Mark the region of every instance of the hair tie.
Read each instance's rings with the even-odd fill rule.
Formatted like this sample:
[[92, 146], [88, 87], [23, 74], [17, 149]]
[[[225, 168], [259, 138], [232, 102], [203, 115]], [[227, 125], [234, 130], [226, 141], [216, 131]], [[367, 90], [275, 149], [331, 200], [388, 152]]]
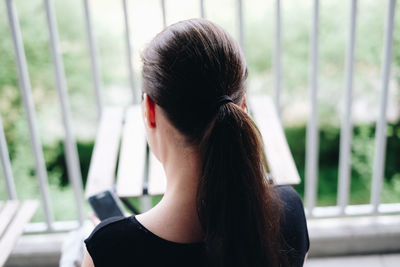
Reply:
[[227, 95], [223, 95], [219, 97], [218, 97], [215, 105], [216, 109], [225, 104], [231, 102], [233, 103], [233, 100]]

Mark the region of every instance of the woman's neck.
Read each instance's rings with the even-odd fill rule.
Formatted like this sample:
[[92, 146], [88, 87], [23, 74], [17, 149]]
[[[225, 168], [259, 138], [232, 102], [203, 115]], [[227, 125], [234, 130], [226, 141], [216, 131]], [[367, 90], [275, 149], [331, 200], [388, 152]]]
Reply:
[[166, 191], [164, 195], [165, 200], [170, 201], [175, 201], [179, 199], [191, 200], [195, 200], [196, 198], [198, 182], [200, 178], [201, 172], [200, 160], [197, 151], [191, 148], [185, 148], [183, 149], [174, 149], [168, 153], [164, 160], [163, 164], [167, 180]]
[[153, 233], [165, 239], [180, 243], [190, 243], [202, 241], [202, 232], [197, 213], [197, 202], [196, 198], [197, 192], [197, 187], [201, 172], [201, 167], [198, 153], [195, 149], [188, 147], [172, 146], [164, 150], [162, 158], [163, 164], [167, 179], [167, 184], [165, 193], [161, 201], [155, 207], [141, 215], [137, 216], [138, 220]]

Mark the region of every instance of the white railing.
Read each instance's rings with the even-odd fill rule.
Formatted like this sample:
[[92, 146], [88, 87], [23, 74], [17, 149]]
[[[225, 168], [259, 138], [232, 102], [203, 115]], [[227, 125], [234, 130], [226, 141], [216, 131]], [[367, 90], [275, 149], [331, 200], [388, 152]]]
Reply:
[[[314, 0], [312, 20], [310, 48], [310, 81], [309, 79], [311, 110], [307, 128], [305, 205], [308, 217], [342, 216], [351, 215], [393, 213], [400, 213], [400, 203], [388, 204], [381, 204], [380, 199], [385, 159], [386, 131], [386, 112], [391, 62], [394, 24], [394, 15], [396, 0], [389, 0], [386, 19], [384, 46], [382, 68], [380, 113], [376, 128], [375, 153], [373, 171], [373, 180], [371, 192], [371, 203], [367, 205], [348, 205], [350, 178], [350, 160], [352, 133], [352, 122], [351, 118], [353, 81], [354, 58], [357, 12], [357, 0], [350, 1], [349, 31], [346, 56], [345, 75], [345, 108], [342, 117], [339, 169], [338, 205], [333, 207], [316, 207], [318, 160], [318, 112], [317, 108], [319, 45], [319, 0]], [[17, 13], [13, 0], [5, 0], [14, 49], [19, 81], [25, 112], [28, 118], [30, 139], [35, 161], [35, 167], [45, 214], [45, 222], [32, 224], [28, 231], [57, 231], [72, 229], [82, 224], [84, 220], [82, 182], [76, 145], [72, 130], [66, 80], [63, 62], [59, 47], [59, 39], [55, 12], [53, 7], [52, 0], [44, 0], [44, 7], [46, 11], [50, 45], [65, 135], [65, 147], [68, 171], [75, 195], [78, 221], [55, 222], [49, 196], [48, 181], [41, 143], [39, 139], [26, 59]], [[102, 80], [100, 76], [98, 55], [96, 43], [94, 36], [89, 0], [82, 0], [85, 12], [86, 30], [98, 116], [100, 119], [103, 105], [102, 94]], [[274, 93], [275, 102], [280, 115], [282, 69], [281, 65], [282, 51], [281, 28], [281, 0], [276, 0], [275, 5]], [[7, 194], [9, 199], [17, 198], [2, 122], [0, 116], [0, 153], [3, 173], [5, 178]], [[126, 53], [128, 71], [133, 103], [138, 102], [138, 92], [135, 87], [132, 60], [132, 48], [130, 32], [128, 0], [122, 0], [125, 27]], [[245, 50], [243, 4], [242, 0], [237, 0], [237, 8], [239, 41]], [[164, 28], [167, 24], [165, 0], [160, 0]], [[201, 18], [206, 16], [203, 0], [199, 0]]]
[[339, 165], [338, 206], [333, 207], [315, 208], [317, 190], [318, 156], [318, 116], [317, 103], [318, 81], [318, 44], [319, 22], [319, 0], [314, 0], [314, 4], [311, 39], [310, 46], [310, 90], [311, 112], [308, 123], [307, 132], [306, 165], [306, 185], [305, 196], [306, 208], [308, 216], [330, 216], [349, 215], [372, 214], [392, 212], [400, 212], [400, 204], [380, 204], [380, 197], [382, 188], [385, 158], [386, 136], [386, 116], [388, 93], [388, 87], [390, 75], [392, 58], [392, 49], [396, 0], [389, 0], [386, 17], [384, 45], [381, 80], [381, 91], [380, 112], [376, 127], [375, 148], [371, 194], [371, 201], [370, 205], [361, 205], [349, 206], [348, 201], [350, 192], [349, 188], [350, 184], [350, 156], [351, 150], [352, 128], [351, 114], [353, 81], [355, 39], [356, 31], [357, 0], [351, 0], [349, 33], [346, 55], [345, 78], [345, 108], [342, 118]]

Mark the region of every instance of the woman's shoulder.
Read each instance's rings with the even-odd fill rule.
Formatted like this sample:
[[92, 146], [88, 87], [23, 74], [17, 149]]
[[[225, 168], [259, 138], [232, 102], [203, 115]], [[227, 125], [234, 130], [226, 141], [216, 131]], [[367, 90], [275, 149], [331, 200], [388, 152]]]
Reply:
[[140, 242], [142, 239], [150, 237], [149, 236], [148, 230], [141, 225], [136, 219], [135, 216], [131, 216], [127, 217], [117, 216], [119, 217], [112, 217], [104, 220], [96, 226], [89, 236], [85, 241], [86, 245], [91, 246], [102, 244], [107, 244], [107, 242], [117, 242], [117, 241], [121, 243], [126, 242], [130, 242], [138, 240]]
[[131, 266], [133, 257], [135, 266], [200, 266], [203, 253], [203, 247], [199, 244], [181, 244], [162, 239], [151, 232], [140, 223], [133, 215], [129, 217], [116, 217], [105, 220], [96, 227], [85, 241], [86, 247], [96, 266]]
[[282, 222], [285, 224], [304, 224], [306, 228], [306, 220], [303, 203], [301, 197], [293, 187], [289, 185], [275, 185], [275, 189], [278, 193], [281, 204], [282, 216]]
[[143, 252], [141, 244], [147, 243], [148, 239], [147, 235], [137, 222], [134, 216], [128, 217], [112, 217], [105, 220], [96, 226], [88, 238], [85, 239], [86, 248], [96, 266], [127, 266], [126, 263], [132, 255], [133, 250], [138, 256]]
[[279, 195], [282, 202], [286, 205], [285, 207], [295, 208], [299, 208], [303, 209], [302, 199], [295, 189], [292, 186], [288, 185], [275, 185], [275, 189], [276, 189]]
[[301, 197], [293, 187], [289, 185], [275, 185], [275, 189], [278, 193], [282, 208], [283, 209], [284, 217], [288, 217], [291, 219], [295, 219], [296, 221], [304, 219], [304, 223], [305, 221], [305, 216], [303, 203]]
[[306, 217], [305, 216], [303, 203], [301, 198], [299, 194], [295, 191], [293, 187], [289, 185], [278, 185], [274, 187], [279, 195], [279, 197], [281, 204], [282, 215], [282, 219], [283, 226], [288, 226], [297, 225], [302, 227], [304, 231], [308, 234], [307, 231]]
[[298, 262], [302, 264], [305, 255], [308, 251], [310, 246], [306, 218], [301, 197], [299, 195], [292, 186], [284, 185], [274, 186], [280, 197], [282, 214], [281, 221], [281, 232], [288, 255], [292, 258], [292, 262]]
[[111, 259], [108, 255], [124, 255], [127, 247], [135, 247], [136, 241], [140, 242], [143, 238], [141, 230], [137, 224], [135, 224], [134, 217], [112, 217], [102, 221], [99, 225], [97, 225], [88, 238], [84, 240], [86, 247], [96, 266], [106, 266], [108, 265], [103, 265]]
[[119, 216], [115, 217], [108, 218], [100, 222], [94, 229], [89, 236], [85, 241], [86, 245], [87, 244], [94, 241], [109, 235], [113, 235], [113, 236], [124, 229], [126, 229], [126, 225], [130, 225], [130, 217], [126, 217]]

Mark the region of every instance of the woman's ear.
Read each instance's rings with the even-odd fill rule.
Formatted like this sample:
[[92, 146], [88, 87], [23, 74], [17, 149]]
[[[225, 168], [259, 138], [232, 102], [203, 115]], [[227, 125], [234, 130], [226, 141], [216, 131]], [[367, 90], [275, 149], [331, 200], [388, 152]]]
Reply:
[[143, 96], [143, 102], [142, 104], [143, 108], [143, 112], [145, 123], [146, 126], [150, 128], [154, 128], [156, 127], [155, 112], [155, 102], [147, 95], [149, 94], [144, 93]]
[[243, 101], [241, 105], [241, 108], [245, 111], [247, 112], [247, 98], [246, 93], [243, 97]]

